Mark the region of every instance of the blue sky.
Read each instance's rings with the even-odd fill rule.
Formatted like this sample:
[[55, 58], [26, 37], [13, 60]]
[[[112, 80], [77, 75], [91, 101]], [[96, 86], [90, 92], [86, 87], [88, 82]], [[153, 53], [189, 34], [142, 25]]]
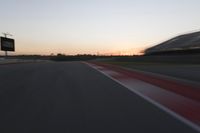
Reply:
[[87, 53], [94, 54], [98, 53], [107, 54], [113, 53], [122, 54], [134, 54], [143, 49], [156, 44], [179, 34], [200, 30], [200, 19], [199, 15], [200, 11], [200, 0], [1, 0], [0, 9], [0, 32], [11, 32], [16, 40], [16, 54], [48, 54], [52, 53], [79, 54]]

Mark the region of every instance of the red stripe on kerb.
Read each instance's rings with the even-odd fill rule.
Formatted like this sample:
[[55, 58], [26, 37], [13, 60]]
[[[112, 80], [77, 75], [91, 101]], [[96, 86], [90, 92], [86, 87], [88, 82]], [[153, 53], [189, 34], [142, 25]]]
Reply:
[[[95, 63], [95, 64], [104, 68], [100, 69], [96, 68], [102, 72], [106, 74], [120, 82], [125, 86], [129, 86], [129, 87], [146, 96], [160, 104], [166, 107], [176, 113], [194, 123], [200, 126], [200, 88], [181, 84], [175, 81], [165, 79], [150, 75], [147, 75], [143, 73], [132, 71], [125, 69], [116, 66], [99, 63]], [[143, 81], [150, 84], [145, 87], [139, 88], [141, 87], [136, 87], [137, 82], [138, 80]], [[119, 73], [118, 75], [113, 75], [110, 73], [106, 73], [109, 71], [113, 71]], [[154, 87], [151, 87], [152, 84]]]
[[[129, 71], [120, 67], [119, 67], [112, 65], [104, 64], [100, 63], [96, 63], [94, 64], [99, 65], [118, 72], [122, 74], [124, 78], [132, 78], [141, 80], [146, 82], [160, 87], [169, 91], [171, 91], [178, 94], [189, 98], [197, 101], [200, 102], [200, 87], [196, 87], [183, 84], [181, 84], [175, 81], [162, 78], [150, 75], [149, 75], [142, 73], [134, 71]], [[116, 76], [115, 78], [117, 78]]]

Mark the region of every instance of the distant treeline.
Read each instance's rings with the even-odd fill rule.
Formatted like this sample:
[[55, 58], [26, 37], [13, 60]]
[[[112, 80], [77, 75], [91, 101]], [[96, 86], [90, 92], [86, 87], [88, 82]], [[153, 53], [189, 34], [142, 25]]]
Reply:
[[78, 55], [68, 55], [62, 54], [58, 54], [56, 55], [11, 55], [6, 57], [4, 56], [0, 56], [0, 58], [15, 59], [33, 60], [44, 60], [61, 61], [83, 61], [105, 59], [109, 59], [117, 57], [133, 57], [131, 56], [115, 56], [109, 55], [111, 56], [101, 55], [92, 55], [88, 54]]
[[[166, 63], [191, 64], [200, 64], [200, 55], [198, 52], [195, 54], [186, 54], [182, 51], [181, 50], [180, 54], [175, 53], [173, 54], [161, 53], [163, 54], [156, 54], [140, 56], [115, 56], [109, 55], [111, 56], [97, 55], [92, 55], [88, 54], [80, 55], [67, 55], [61, 54], [45, 56], [47, 55], [26, 55], [10, 56], [6, 57], [2, 56], [0, 56], [0, 58], [21, 59], [28, 60], [43, 60], [62, 61], [86, 61], [93, 60], [91, 61], [116, 62], [126, 62], [145, 63]], [[191, 50], [190, 52], [192, 52]]]
[[[114, 56], [110, 55], [112, 56], [97, 55], [92, 55], [88, 54], [82, 55], [65, 55], [59, 54], [56, 56], [51, 56], [50, 59], [54, 61], [85, 61], [92, 60], [107, 59], [117, 57], [123, 57], [121, 56]], [[125, 57], [129, 57], [127, 56], [122, 56]]]
[[84, 61], [93, 59], [98, 58], [96, 56], [92, 55], [73, 55], [75, 56], [71, 55], [65, 55], [59, 54], [56, 56], [52, 56], [51, 55], [50, 60], [57, 61]]

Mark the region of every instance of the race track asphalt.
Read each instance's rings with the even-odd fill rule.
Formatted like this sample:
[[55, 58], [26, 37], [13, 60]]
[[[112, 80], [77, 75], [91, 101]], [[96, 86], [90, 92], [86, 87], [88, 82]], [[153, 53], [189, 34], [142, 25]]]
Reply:
[[0, 133], [13, 133], [17, 132], [24, 133], [100, 133], [195, 133], [196, 131], [155, 106], [151, 104], [119, 84], [115, 82], [99, 72], [85, 64], [80, 62], [63, 62], [61, 63], [51, 62], [39, 63], [16, 64], [6, 65], [0, 65]]

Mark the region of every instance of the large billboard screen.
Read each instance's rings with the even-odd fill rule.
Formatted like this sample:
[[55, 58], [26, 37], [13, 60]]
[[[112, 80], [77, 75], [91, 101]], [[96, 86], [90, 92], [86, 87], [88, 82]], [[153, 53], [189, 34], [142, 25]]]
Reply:
[[3, 37], [0, 37], [1, 41], [0, 40], [1, 45], [0, 43], [1, 49], [3, 51], [15, 51], [15, 43], [14, 39], [7, 38]]

